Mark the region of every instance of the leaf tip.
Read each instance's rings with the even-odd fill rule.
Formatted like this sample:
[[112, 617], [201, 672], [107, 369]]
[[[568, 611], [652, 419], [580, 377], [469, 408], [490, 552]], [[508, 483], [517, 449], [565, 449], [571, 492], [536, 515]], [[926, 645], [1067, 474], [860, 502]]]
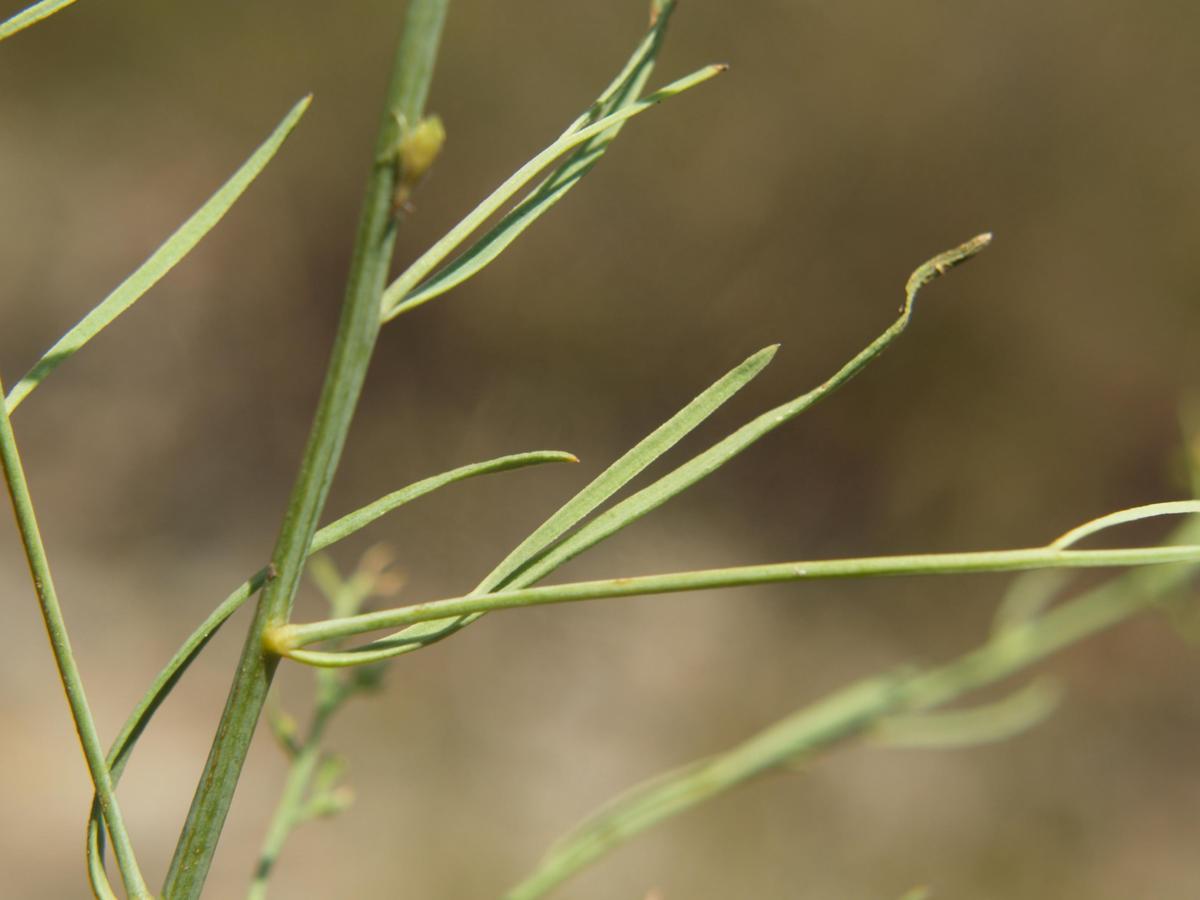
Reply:
[[658, 26], [665, 16], [669, 16], [674, 10], [674, 8], [677, 4], [677, 0], [651, 0], [650, 5], [650, 28], [654, 28]]
[[992, 232], [983, 232], [956, 247], [941, 253], [928, 260], [912, 272], [906, 285], [906, 292], [910, 305], [919, 290], [931, 281], [955, 267], [972, 258], [989, 245], [993, 237]]
[[756, 352], [747, 360], [747, 364], [750, 364], [760, 369], [771, 362], [781, 346], [780, 342], [767, 346]]

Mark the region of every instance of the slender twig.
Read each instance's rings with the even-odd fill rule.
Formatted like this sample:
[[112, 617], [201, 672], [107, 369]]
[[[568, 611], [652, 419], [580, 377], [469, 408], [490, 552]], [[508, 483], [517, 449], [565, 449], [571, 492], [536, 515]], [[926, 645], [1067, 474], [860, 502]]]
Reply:
[[[346, 673], [322, 669], [316, 671], [316, 696], [311, 721], [301, 741], [286, 733], [277, 735], [289, 756], [289, 771], [280, 797], [264, 838], [247, 900], [265, 900], [270, 877], [287, 838], [298, 825], [314, 815], [314, 806], [324, 812], [338, 809], [337, 792], [319, 787], [323, 737], [331, 719], [351, 697], [377, 683], [373, 677], [362, 678], [344, 677]], [[365, 600], [379, 589], [388, 560], [377, 566], [369, 564], [365, 555], [358, 571], [344, 581], [328, 557], [317, 557], [323, 565], [314, 565], [311, 572], [320, 589], [326, 596], [335, 615], [348, 615], [358, 612]]]
[[[54, 585], [10, 419], [4, 405], [0, 401], [0, 460], [51, 647], [100, 806], [112, 840], [126, 891], [131, 897], [148, 898], [152, 896], [138, 867], [115, 795], [101, 740], [89, 707], [83, 683], [71, 646], [65, 622]], [[0, 398], [4, 395], [0, 383]]]
[[1011, 550], [791, 562], [573, 583], [452, 598], [344, 618], [305, 624], [288, 624], [269, 630], [268, 637], [274, 650], [299, 661], [315, 664], [344, 665], [377, 661], [374, 653], [389, 649], [386, 639], [357, 652], [333, 653], [307, 653], [296, 648], [332, 638], [342, 638], [378, 629], [400, 627], [426, 621], [529, 606], [805, 580], [910, 575], [932, 575], [1018, 571], [1047, 568], [1116, 567], [1200, 561], [1200, 545], [1183, 546], [1130, 548], [1107, 550], [1064, 550], [1048, 547]]
[[387, 160], [396, 143], [399, 121], [417, 122], [422, 115], [449, 0], [412, 0], [407, 10], [404, 29], [388, 89], [350, 271], [343, 310], [309, 440], [272, 558], [278, 578], [269, 583], [259, 602], [220, 723], [167, 876], [163, 893], [175, 900], [193, 900], [200, 895], [278, 660], [262, 651], [262, 633], [269, 626], [284, 623], [289, 616], [303, 566], [337, 466], [380, 326], [380, 301], [392, 255], [396, 226], [393, 198], [397, 171]]
[[[922, 671], [907, 668], [860, 680], [794, 713], [725, 752], [700, 760], [637, 785], [605, 805], [553, 846], [531, 874], [506, 894], [504, 900], [539, 900], [572, 875], [655, 824], [687, 810], [766, 771], [806, 761], [848, 739], [869, 734], [893, 716], [933, 710], [978, 689], [994, 684], [1139, 613], [1196, 574], [1193, 566], [1167, 566], [1129, 572], [1046, 613], [994, 633], [987, 642], [948, 663]], [[1200, 526], [1192, 521], [1175, 535], [1190, 542], [1200, 541]]]
[[[114, 783], [118, 781], [140, 736], [157, 710], [192, 663], [228, 618], [265, 585], [270, 576], [269, 567], [264, 567], [240, 585], [193, 630], [161, 670], [129, 715], [109, 750], [108, 761]], [[388, 512], [444, 487], [466, 479], [528, 466], [554, 462], [578, 462], [574, 455], [558, 451], [537, 451], [509, 455], [456, 468], [422, 480], [390, 493], [322, 527], [313, 537], [310, 555], [350, 536]], [[98, 803], [94, 801], [88, 825], [87, 846], [89, 876], [94, 891], [101, 895], [108, 890], [101, 852], [100, 811]]]
[[298, 821], [314, 775], [321, 760], [321, 742], [327, 725], [338, 703], [319, 703], [304, 740], [291, 760], [287, 778], [263, 841], [251, 886], [247, 894], [247, 900], [263, 900], [267, 895], [267, 887], [275, 864], [286, 840]]

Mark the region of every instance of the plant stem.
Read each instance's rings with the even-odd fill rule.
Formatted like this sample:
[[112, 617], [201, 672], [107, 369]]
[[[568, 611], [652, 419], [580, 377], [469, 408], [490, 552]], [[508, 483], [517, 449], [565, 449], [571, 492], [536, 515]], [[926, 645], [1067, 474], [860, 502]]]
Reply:
[[283, 846], [301, 814], [311, 781], [321, 757], [321, 740], [330, 717], [337, 707], [337, 702], [319, 704], [304, 743], [292, 759], [285, 784], [262, 845], [254, 878], [246, 900], [265, 900], [270, 875]]
[[[1100, 586], [1042, 615], [996, 632], [984, 644], [943, 665], [921, 671], [906, 668], [857, 681], [788, 716], [727, 751], [636, 785], [594, 814], [553, 846], [531, 874], [505, 895], [505, 900], [539, 900], [570, 876], [653, 825], [685, 811], [768, 770], [805, 761], [843, 741], [866, 734], [893, 715], [927, 712], [1024, 670], [1054, 654], [1134, 616], [1194, 576], [1195, 564], [1135, 571]], [[1195, 541], [1199, 536], [1194, 524], [1186, 529], [1187, 540]]]
[[[309, 655], [292, 649], [335, 638], [343, 638], [377, 629], [408, 626], [420, 622], [514, 608], [579, 601], [817, 579], [998, 572], [1051, 568], [1129, 566], [1200, 561], [1200, 545], [1100, 550], [1067, 550], [1051, 547], [1009, 550], [792, 562], [591, 581], [470, 595], [313, 623], [287, 625], [272, 630], [269, 640], [281, 651], [300, 661], [316, 663], [320, 654]], [[358, 661], [371, 661], [370, 650], [379, 645], [369, 645]], [[354, 651], [336, 655], [353, 661]]]
[[422, 115], [449, 0], [410, 0], [387, 94], [349, 275], [342, 315], [306, 450], [272, 558], [278, 577], [266, 586], [256, 610], [222, 717], [167, 876], [163, 892], [173, 900], [194, 900], [200, 895], [278, 660], [262, 649], [262, 634], [267, 627], [288, 621], [303, 565], [342, 450], [380, 326], [379, 308], [392, 254], [397, 222], [392, 204], [396, 173], [388, 157], [398, 138], [398, 118], [415, 123]]
[[[90, 710], [81, 676], [72, 651], [66, 626], [54, 585], [10, 419], [4, 405], [0, 401], [0, 459], [20, 534], [52, 650], [93, 783], [114, 847], [126, 891], [131, 897], [148, 898], [152, 896], [138, 867], [115, 795], [102, 744]], [[1, 383], [0, 398], [5, 394]]]

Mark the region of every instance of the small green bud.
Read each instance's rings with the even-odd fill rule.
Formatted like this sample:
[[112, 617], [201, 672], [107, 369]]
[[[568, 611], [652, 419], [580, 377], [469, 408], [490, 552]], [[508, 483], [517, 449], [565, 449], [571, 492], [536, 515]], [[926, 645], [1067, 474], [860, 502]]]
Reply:
[[420, 120], [413, 128], [406, 127], [404, 121], [400, 122], [401, 135], [395, 150], [396, 184], [393, 201], [393, 209], [398, 212], [408, 207], [408, 201], [413, 191], [432, 166], [440, 152], [445, 141], [446, 133], [440, 117], [433, 115]]
[[410, 185], [415, 185], [427, 172], [439, 154], [445, 141], [446, 135], [445, 129], [440, 117], [433, 115], [423, 119], [413, 128], [402, 135], [398, 147], [400, 174], [401, 179]]

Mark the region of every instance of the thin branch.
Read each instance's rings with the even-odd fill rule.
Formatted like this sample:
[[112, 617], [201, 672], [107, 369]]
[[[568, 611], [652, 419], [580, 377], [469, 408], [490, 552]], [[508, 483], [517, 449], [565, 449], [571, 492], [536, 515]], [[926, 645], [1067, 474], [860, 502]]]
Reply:
[[[1043, 615], [995, 632], [986, 643], [946, 664], [920, 672], [910, 667], [860, 680], [783, 719], [727, 751], [658, 776], [628, 790], [587, 818], [549, 850], [531, 874], [506, 894], [504, 900], [539, 900], [569, 877], [653, 825], [696, 806], [766, 771], [805, 762], [851, 738], [875, 734], [878, 727], [898, 714], [914, 714], [938, 708], [976, 690], [1001, 681], [1058, 652], [1136, 615], [1192, 577], [1197, 567], [1167, 566], [1129, 572]], [[1174, 536], [1193, 543], [1200, 540], [1200, 523], [1193, 520]], [[976, 727], [978, 721], [967, 718], [968, 728]]]
[[[4, 406], [0, 402], [0, 460], [51, 647], [86, 760], [97, 798], [111, 837], [126, 891], [131, 897], [148, 898], [152, 896], [139, 869], [114, 791], [101, 740], [91, 713], [83, 683], [71, 646], [64, 617], [57, 596], [10, 418]], [[0, 397], [4, 389], [0, 383]]]
[[1049, 568], [1123, 567], [1200, 561], [1200, 545], [1183, 546], [1128, 548], [1108, 550], [1063, 550], [1051, 547], [1008, 550], [791, 562], [592, 581], [506, 591], [447, 599], [349, 617], [304, 624], [290, 624], [270, 629], [267, 638], [272, 650], [295, 660], [316, 665], [350, 665], [377, 661], [396, 648], [388, 638], [357, 650], [338, 653], [305, 652], [298, 648], [322, 641], [423, 622], [508, 609], [590, 600], [810, 580], [911, 575], [939, 575], [1020, 571]]
[[163, 893], [174, 900], [196, 900], [200, 895], [278, 660], [262, 651], [262, 634], [267, 627], [288, 621], [303, 566], [339, 460], [380, 327], [379, 306], [392, 255], [397, 223], [392, 203], [396, 179], [395, 166], [385, 162], [396, 141], [397, 121], [417, 122], [421, 118], [449, 0], [411, 0], [406, 13], [405, 25], [388, 90], [350, 270], [342, 315], [312, 429], [272, 559], [278, 577], [269, 583], [259, 602], [220, 723], [167, 875]]

